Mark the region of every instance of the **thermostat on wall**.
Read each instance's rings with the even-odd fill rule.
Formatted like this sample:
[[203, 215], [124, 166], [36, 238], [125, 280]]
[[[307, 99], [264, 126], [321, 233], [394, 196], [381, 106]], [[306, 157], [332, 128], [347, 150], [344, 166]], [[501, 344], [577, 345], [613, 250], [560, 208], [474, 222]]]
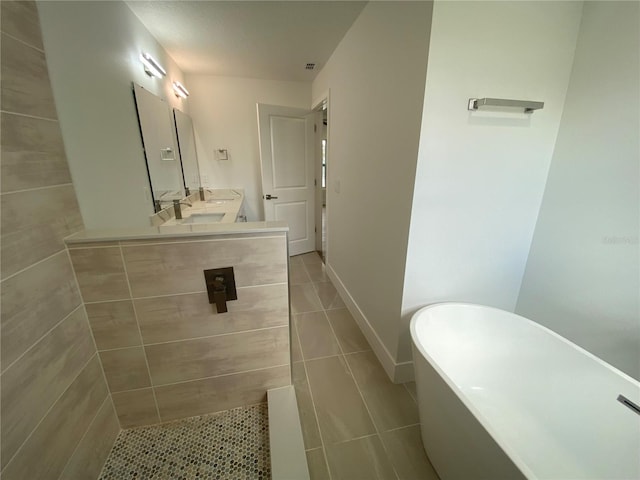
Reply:
[[215, 150], [217, 160], [228, 160], [228, 153], [227, 149], [216, 149], [216, 152]]

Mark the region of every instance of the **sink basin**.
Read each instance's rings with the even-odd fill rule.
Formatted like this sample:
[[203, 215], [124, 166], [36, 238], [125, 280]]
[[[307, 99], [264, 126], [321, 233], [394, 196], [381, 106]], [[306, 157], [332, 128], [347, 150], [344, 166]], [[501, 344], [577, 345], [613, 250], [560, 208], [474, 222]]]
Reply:
[[209, 204], [221, 205], [225, 204], [229, 200], [225, 199], [210, 199], [205, 202]]
[[183, 224], [193, 224], [212, 223], [216, 223], [221, 221], [225, 215], [225, 213], [193, 213], [192, 215], [182, 221]]

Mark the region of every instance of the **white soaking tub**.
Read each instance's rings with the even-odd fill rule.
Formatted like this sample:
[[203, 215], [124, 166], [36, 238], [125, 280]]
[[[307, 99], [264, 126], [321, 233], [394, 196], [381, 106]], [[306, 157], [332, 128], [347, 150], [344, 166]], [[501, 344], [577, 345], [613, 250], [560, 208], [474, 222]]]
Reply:
[[621, 395], [640, 405], [640, 383], [552, 331], [523, 317], [497, 309], [473, 304], [443, 303], [422, 308], [412, 317], [411, 330], [423, 443], [428, 456], [442, 480], [511, 479], [593, 479], [604, 480], [640, 478], [640, 414], [617, 398]]

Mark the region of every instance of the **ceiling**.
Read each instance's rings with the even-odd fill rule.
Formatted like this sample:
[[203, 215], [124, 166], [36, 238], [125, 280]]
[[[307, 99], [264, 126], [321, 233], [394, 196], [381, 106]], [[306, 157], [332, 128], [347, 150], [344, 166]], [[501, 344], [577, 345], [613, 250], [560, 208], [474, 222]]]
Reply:
[[[176, 62], [185, 74], [208, 74], [291, 81], [312, 81], [324, 65], [364, 7], [366, 2], [352, 1], [190, 1], [126, 0], [127, 5]], [[305, 70], [306, 63], [316, 63], [315, 70]]]

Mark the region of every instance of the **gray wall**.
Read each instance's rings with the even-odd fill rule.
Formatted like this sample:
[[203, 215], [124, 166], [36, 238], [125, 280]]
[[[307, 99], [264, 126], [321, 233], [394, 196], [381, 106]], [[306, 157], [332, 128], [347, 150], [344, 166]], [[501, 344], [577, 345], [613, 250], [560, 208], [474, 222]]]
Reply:
[[3, 480], [37, 478], [96, 478], [120, 429], [101, 367], [63, 237], [84, 228], [68, 167], [49, 80], [37, 10], [35, 3], [1, 1], [1, 66], [2, 70], [1, 189], [1, 329], [1, 436], [2, 476]]
[[516, 312], [545, 325], [632, 376], [640, 378], [639, 259], [639, 111], [639, 4], [635, 2], [585, 2], [583, 16], [569, 89], [546, 189], [517, 305]]

